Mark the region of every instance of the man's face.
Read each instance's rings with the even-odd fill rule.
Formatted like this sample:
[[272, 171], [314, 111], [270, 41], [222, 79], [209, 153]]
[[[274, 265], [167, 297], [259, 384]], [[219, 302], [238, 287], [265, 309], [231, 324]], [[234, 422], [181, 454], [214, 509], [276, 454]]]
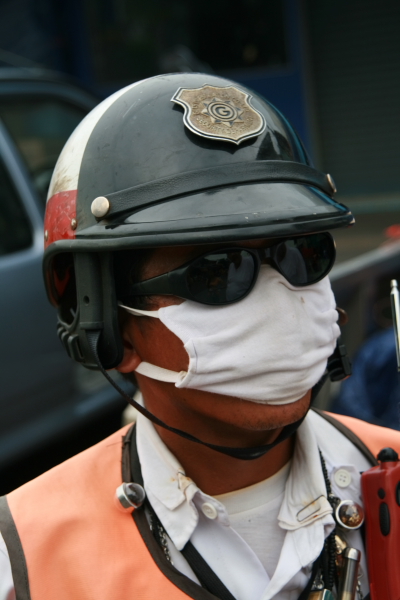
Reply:
[[[138, 374], [136, 375], [148, 409], [160, 418], [175, 426], [183, 426], [178, 422], [185, 418], [184, 429], [195, 435], [200, 423], [209, 424], [209, 430], [215, 429], [217, 436], [206, 440], [214, 443], [223, 444], [224, 429], [229, 430], [233, 427], [238, 427], [256, 435], [257, 441], [253, 444], [264, 443], [263, 432], [268, 432], [268, 442], [272, 432], [303, 417], [309, 407], [311, 392], [294, 403], [278, 406], [257, 403], [229, 396], [215, 394], [194, 389], [176, 388], [173, 384], [157, 381]], [[122, 331], [125, 350], [124, 358], [118, 370], [125, 373], [131, 373], [142, 360], [173, 371], [187, 371], [189, 358], [181, 340], [170, 331], [158, 318], [129, 316], [125, 313], [122, 317]], [[164, 247], [155, 249], [150, 258], [142, 267], [142, 280], [146, 280], [174, 269], [202, 254], [220, 247], [231, 247], [262, 248], [272, 245], [276, 240], [247, 240], [216, 245], [198, 246]], [[182, 303], [183, 299], [173, 296], [159, 295], [149, 297], [146, 310], [156, 310], [160, 308]]]

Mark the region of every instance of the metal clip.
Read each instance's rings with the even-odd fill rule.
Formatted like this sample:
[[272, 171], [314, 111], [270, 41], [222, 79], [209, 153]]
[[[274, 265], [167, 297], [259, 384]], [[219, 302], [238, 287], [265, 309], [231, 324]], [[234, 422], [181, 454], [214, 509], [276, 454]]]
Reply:
[[350, 360], [347, 354], [346, 346], [341, 342], [341, 336], [337, 340], [336, 347], [334, 353], [330, 356], [328, 360], [327, 367], [331, 381], [334, 382], [343, 380], [349, 377], [352, 373], [352, 368]]

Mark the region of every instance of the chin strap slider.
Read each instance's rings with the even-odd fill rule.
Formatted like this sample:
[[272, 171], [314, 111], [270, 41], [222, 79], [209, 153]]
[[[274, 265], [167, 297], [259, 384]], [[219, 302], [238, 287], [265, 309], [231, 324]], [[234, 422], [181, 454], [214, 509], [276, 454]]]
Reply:
[[343, 380], [348, 378], [352, 373], [352, 367], [351, 362], [347, 354], [346, 346], [342, 342], [340, 336], [337, 341], [336, 347], [334, 352], [328, 360], [327, 367], [331, 381], [334, 382]]

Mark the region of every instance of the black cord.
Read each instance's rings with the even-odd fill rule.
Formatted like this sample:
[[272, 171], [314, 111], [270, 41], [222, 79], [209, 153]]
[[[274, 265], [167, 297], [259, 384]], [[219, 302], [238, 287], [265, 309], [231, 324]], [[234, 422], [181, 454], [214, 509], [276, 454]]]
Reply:
[[138, 411], [155, 424], [184, 438], [192, 442], [203, 445], [216, 451], [241, 460], [251, 460], [259, 458], [283, 441], [289, 438], [297, 429], [303, 421], [306, 415], [297, 421], [284, 427], [278, 437], [273, 443], [251, 448], [227, 447], [217, 445], [205, 442], [186, 432], [168, 425], [162, 421], [128, 395], [111, 377], [102, 365], [98, 353], [98, 344], [101, 333], [101, 330], [86, 330], [86, 337], [95, 362], [104, 376], [109, 382], [130, 405], [134, 406]]
[[[321, 567], [322, 567], [325, 588], [332, 591], [335, 584], [337, 584], [336, 559], [336, 525], [333, 530], [325, 540], [323, 556]], [[324, 458], [320, 450], [319, 451], [320, 459], [326, 488], [328, 500], [334, 511], [336, 507], [336, 498], [333, 494]]]

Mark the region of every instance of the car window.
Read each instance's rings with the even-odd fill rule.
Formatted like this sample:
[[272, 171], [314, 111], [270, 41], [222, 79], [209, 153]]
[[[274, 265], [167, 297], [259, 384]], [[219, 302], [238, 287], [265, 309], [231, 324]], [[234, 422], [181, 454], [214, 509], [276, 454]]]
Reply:
[[66, 141], [72, 132], [86, 114], [86, 110], [56, 99], [35, 99], [31, 97], [26, 99], [0, 99], [0, 116], [26, 162], [34, 184], [41, 198], [45, 204], [47, 192], [54, 167], [58, 157]]
[[2, 162], [0, 160], [0, 257], [29, 247], [32, 243], [32, 228], [21, 201]]

